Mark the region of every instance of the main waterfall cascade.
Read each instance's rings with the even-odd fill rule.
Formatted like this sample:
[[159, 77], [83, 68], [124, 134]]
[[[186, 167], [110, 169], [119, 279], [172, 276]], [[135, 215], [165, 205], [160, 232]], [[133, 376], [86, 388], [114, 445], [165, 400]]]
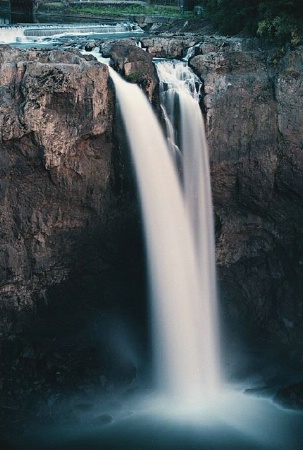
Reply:
[[[173, 104], [178, 96], [180, 102], [182, 143], [181, 148], [183, 187], [178, 173], [177, 165], [172, 157], [170, 147], [179, 148], [171, 134], [169, 147], [148, 101], [137, 86], [125, 82], [110, 68], [110, 74], [114, 83], [132, 154], [142, 204], [150, 280], [154, 364], [156, 385], [159, 391], [182, 403], [202, 402], [208, 397], [216, 394], [220, 384], [216, 319], [216, 292], [213, 226], [207, 149], [204, 133], [204, 125], [198, 102], [198, 96], [193, 97], [195, 81], [190, 92], [186, 86], [190, 85], [188, 76], [191, 72], [187, 71], [187, 82], [181, 84], [176, 72], [169, 74], [170, 63], [158, 63], [157, 68], [163, 85], [169, 86], [169, 91], [162, 90], [162, 99], [167, 93]], [[164, 101], [162, 106], [167, 119], [168, 127], [171, 131], [175, 124], [172, 119], [173, 109], [169, 107], [169, 102]], [[166, 79], [164, 73], [171, 79], [170, 85]]]

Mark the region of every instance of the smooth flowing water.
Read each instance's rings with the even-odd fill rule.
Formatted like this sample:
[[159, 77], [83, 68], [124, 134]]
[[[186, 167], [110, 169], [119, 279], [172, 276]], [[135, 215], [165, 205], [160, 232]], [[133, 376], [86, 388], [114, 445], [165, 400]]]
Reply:
[[203, 340], [203, 329], [199, 323], [200, 289], [192, 231], [187, 214], [179, 181], [169, 153], [165, 138], [146, 98], [138, 87], [125, 82], [112, 70], [111, 75], [114, 83], [132, 152], [142, 203], [148, 258], [152, 307], [152, 317], [154, 360], [157, 386], [179, 398], [192, 399], [202, 395], [201, 389], [204, 379], [204, 363], [200, 356], [200, 344]]
[[[208, 149], [205, 133], [204, 123], [199, 104], [200, 98], [201, 82], [184, 61], [157, 61], [156, 66], [160, 82], [160, 98], [168, 126], [168, 136], [170, 140], [174, 138], [173, 145], [174, 149], [178, 148], [176, 164], [180, 173], [180, 181], [183, 186], [184, 198], [192, 229], [192, 237], [196, 251], [200, 288], [200, 326], [204, 328], [204, 339], [200, 345], [200, 353], [204, 360], [205, 372], [204, 386], [208, 389], [212, 384], [218, 387], [221, 379], [219, 356], [220, 352], [219, 347], [218, 303], [217, 296], [215, 254], [214, 225], [209, 162]], [[175, 134], [171, 135], [171, 129], [176, 130]]]

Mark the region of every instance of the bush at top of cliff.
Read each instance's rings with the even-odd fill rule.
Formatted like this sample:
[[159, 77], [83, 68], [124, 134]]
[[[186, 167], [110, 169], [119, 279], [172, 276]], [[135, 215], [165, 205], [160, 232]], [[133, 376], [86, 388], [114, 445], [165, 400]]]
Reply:
[[243, 30], [250, 32], [255, 28], [255, 19], [258, 8], [257, 2], [249, 0], [203, 0], [202, 2], [204, 6], [205, 14], [208, 18], [212, 19], [216, 27], [224, 34], [235, 34]]
[[205, 9], [205, 13], [207, 17], [212, 19], [219, 31], [226, 34], [235, 34], [243, 31], [249, 34], [274, 39], [280, 42], [290, 42], [297, 45], [300, 42], [303, 31], [303, 0], [202, 0]]

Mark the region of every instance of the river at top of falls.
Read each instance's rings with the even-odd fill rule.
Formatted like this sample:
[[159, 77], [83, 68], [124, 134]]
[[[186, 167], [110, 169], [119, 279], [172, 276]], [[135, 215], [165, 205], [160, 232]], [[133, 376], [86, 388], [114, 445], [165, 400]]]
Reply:
[[68, 38], [87, 37], [99, 38], [108, 36], [117, 35], [121, 36], [142, 33], [142, 29], [135, 23], [126, 21], [122, 22], [86, 23], [76, 23], [70, 24], [66, 23], [58, 24], [37, 24], [15, 25], [0, 25], [0, 44], [27, 45], [33, 44], [46, 45], [50, 45]]

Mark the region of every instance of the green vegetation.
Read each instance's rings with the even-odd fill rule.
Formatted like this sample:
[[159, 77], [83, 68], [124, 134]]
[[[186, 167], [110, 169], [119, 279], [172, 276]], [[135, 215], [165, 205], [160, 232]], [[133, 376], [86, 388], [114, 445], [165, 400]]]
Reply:
[[230, 34], [234, 34], [243, 31], [249, 34], [268, 38], [272, 38], [283, 43], [290, 42], [295, 45], [301, 42], [301, 37], [303, 33], [303, 0], [202, 0], [205, 16], [213, 20], [215, 25], [221, 33]]
[[172, 17], [189, 17], [193, 16], [193, 12], [188, 12], [181, 14], [179, 7], [175, 6], [147, 5], [143, 5], [129, 4], [128, 6], [126, 2], [119, 5], [111, 5], [107, 4], [98, 6], [91, 6], [85, 5], [80, 7], [76, 6], [70, 6], [68, 9], [68, 13], [81, 15], [82, 14], [88, 14], [96, 16], [115, 15], [158, 15]]
[[138, 80], [143, 77], [144, 73], [140, 71], [136, 71], [138, 72], [134, 72], [127, 74], [129, 75], [125, 75], [125, 79], [130, 82], [134, 82], [134, 84]]
[[60, 2], [45, 2], [40, 5], [40, 8], [51, 9], [61, 9], [65, 6]]

